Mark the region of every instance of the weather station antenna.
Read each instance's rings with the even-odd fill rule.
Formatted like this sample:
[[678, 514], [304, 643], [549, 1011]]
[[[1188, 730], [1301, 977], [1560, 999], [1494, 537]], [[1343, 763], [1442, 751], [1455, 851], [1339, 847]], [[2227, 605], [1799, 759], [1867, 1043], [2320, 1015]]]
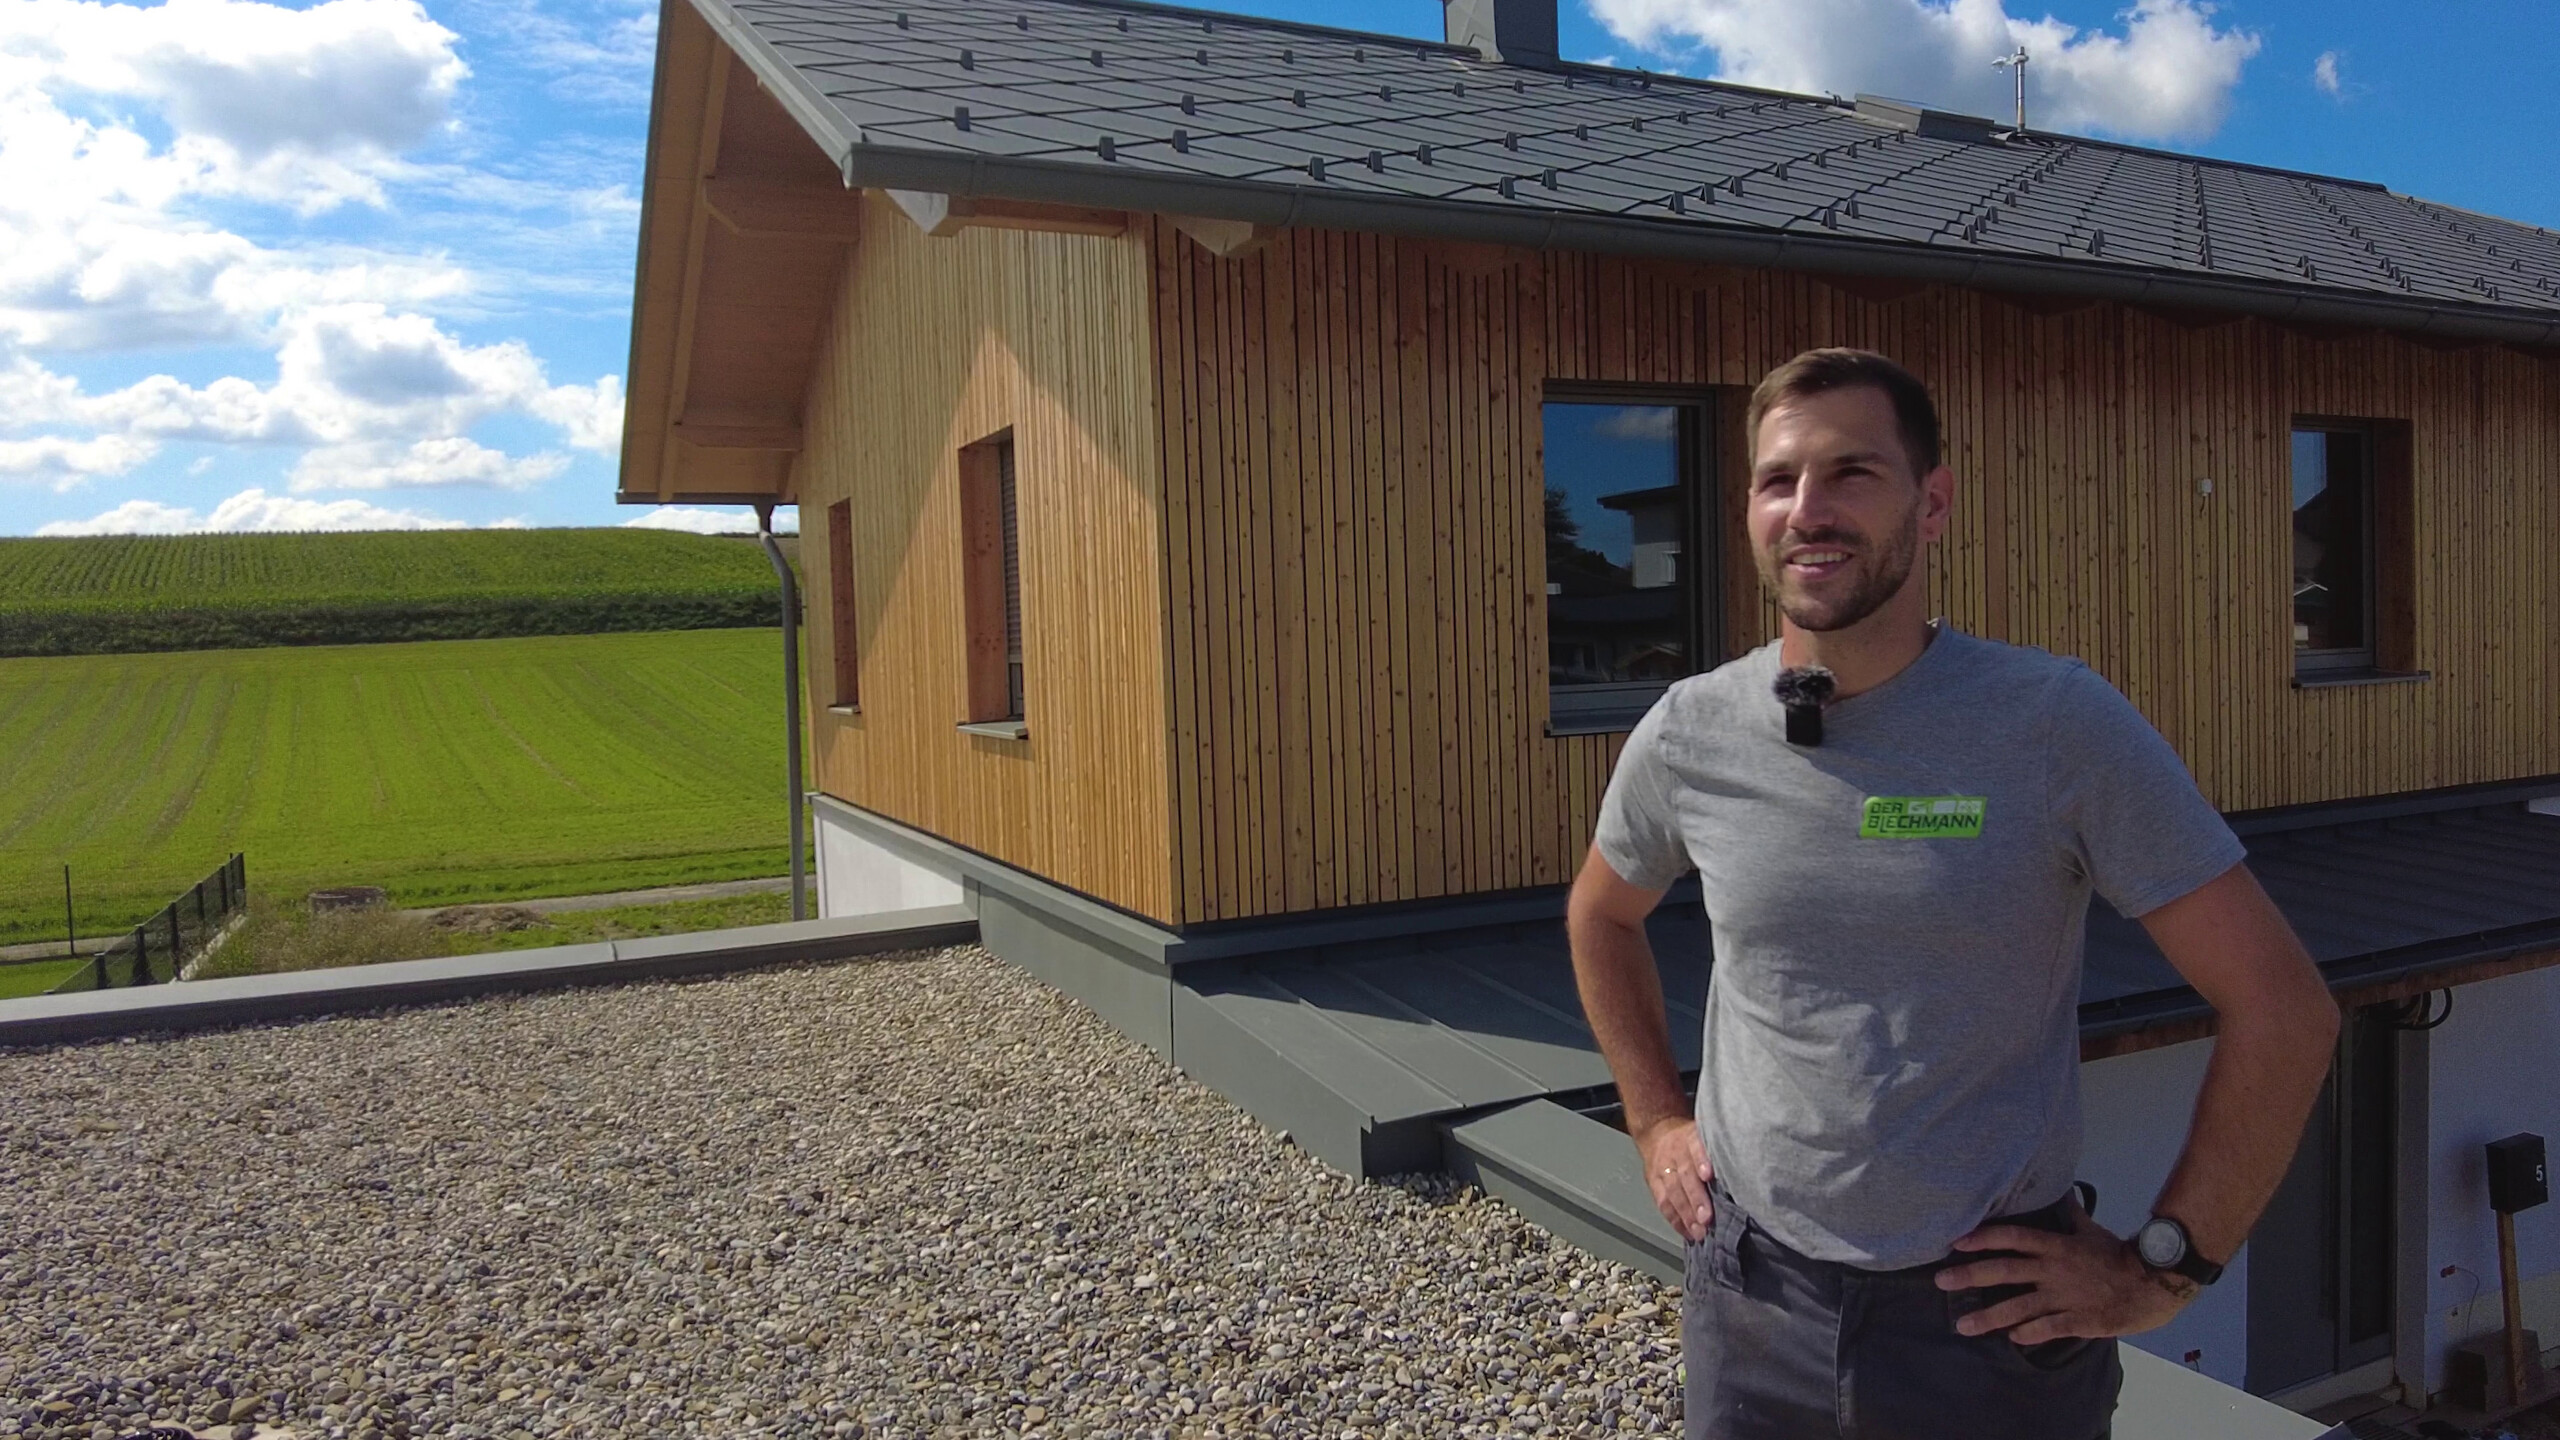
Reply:
[[2015, 80], [2016, 108], [2015, 128], [2022, 133], [2027, 129], [2026, 110], [2026, 75], [2030, 57], [2022, 43], [2013, 53], [1996, 59], [1992, 62], [1995, 68], [2012, 68]]

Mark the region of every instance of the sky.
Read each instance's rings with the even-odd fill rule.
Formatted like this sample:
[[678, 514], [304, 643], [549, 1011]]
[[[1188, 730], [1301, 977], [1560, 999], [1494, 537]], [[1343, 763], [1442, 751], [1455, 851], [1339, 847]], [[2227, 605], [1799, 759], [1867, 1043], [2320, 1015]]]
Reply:
[[[616, 506], [614, 490], [656, 10], [654, 0], [334, 0], [308, 5], [198, 0], [139, 6], [84, 0], [0, 0], [0, 534], [648, 523], [697, 528], [744, 528], [746, 511]], [[1879, 93], [1977, 114], [2007, 116], [2013, 81], [1989, 61], [2022, 43], [2029, 50], [2029, 124], [2358, 179], [2455, 205], [2560, 228], [2560, 177], [2546, 138], [2560, 131], [2560, 94], [2538, 71], [2560, 41], [2560, 7], [2543, 0], [2223, 0], [2060, 0], [1562, 0], [1561, 48], [1575, 59], [1814, 92]], [[1214, 7], [1436, 39], [1442, 21], [1432, 0], [1246, 0]]]

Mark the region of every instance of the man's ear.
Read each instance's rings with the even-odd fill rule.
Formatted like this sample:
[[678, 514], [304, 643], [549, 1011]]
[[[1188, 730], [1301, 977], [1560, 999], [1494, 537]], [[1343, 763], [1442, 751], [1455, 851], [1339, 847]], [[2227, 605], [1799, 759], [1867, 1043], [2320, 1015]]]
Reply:
[[1933, 543], [1942, 537], [1950, 521], [1956, 479], [1948, 466], [1941, 464], [1922, 478], [1921, 483], [1924, 492], [1920, 522], [1921, 539]]

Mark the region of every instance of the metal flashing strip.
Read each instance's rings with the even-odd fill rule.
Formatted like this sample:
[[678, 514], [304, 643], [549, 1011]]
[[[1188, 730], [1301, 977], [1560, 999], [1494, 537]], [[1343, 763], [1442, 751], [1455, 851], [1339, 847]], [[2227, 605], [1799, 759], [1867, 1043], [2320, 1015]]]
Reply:
[[819, 920], [550, 948], [210, 980], [0, 1001], [0, 1046], [46, 1045], [118, 1036], [258, 1024], [392, 1006], [448, 1002], [494, 994], [722, 973], [766, 965], [836, 959], [963, 943], [977, 938], [977, 920], [961, 907], [936, 907], [861, 917]]
[[2235, 832], [2244, 838], [2287, 831], [2523, 803], [2560, 796], [2560, 774], [2512, 780], [2233, 813], [2225, 817]]

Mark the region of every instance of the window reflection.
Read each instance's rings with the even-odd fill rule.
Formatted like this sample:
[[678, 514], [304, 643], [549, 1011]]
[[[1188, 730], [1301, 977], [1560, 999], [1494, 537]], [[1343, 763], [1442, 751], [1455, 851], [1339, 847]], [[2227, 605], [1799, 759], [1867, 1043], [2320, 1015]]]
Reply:
[[2370, 504], [2370, 438], [2361, 431], [2300, 429], [2292, 433], [2293, 573], [2293, 638], [2296, 651], [2354, 651], [2369, 648]]
[[1691, 618], [1695, 611], [1693, 566], [1685, 543], [1689, 507], [1684, 485], [1684, 406], [1553, 401], [1544, 406], [1545, 504], [1550, 683], [1556, 689], [1672, 680], [1695, 670]]

